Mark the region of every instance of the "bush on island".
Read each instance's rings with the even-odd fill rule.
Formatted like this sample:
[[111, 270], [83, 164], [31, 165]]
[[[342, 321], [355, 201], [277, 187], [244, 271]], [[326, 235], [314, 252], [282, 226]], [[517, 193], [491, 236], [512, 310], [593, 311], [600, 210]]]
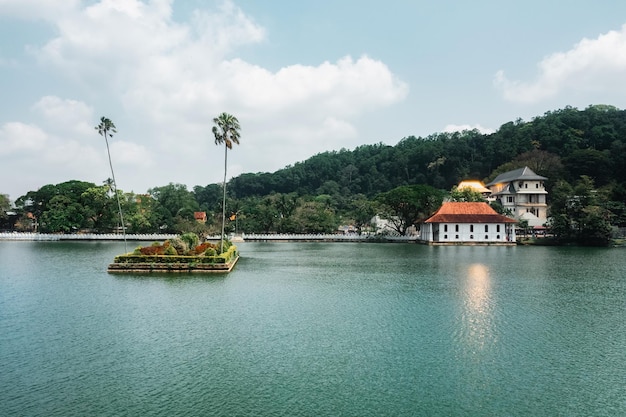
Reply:
[[[222, 255], [220, 242], [206, 242], [199, 243], [200, 239], [195, 233], [186, 233], [181, 236], [167, 240], [162, 243], [154, 242], [150, 245], [143, 247], [139, 246], [131, 253], [136, 256], [188, 256], [195, 257], [199, 256], [208, 257], [215, 257]], [[226, 254], [233, 245], [229, 240], [225, 239], [223, 247], [223, 254]]]
[[198, 246], [199, 244], [199, 238], [197, 234], [192, 232], [188, 232], [181, 235], [180, 238], [182, 241], [186, 243], [188, 249], [194, 248]]

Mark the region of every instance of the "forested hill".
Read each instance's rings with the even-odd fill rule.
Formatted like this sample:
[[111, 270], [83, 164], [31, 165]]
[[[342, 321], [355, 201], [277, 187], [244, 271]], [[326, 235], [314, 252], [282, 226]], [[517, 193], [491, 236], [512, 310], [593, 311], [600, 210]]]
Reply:
[[590, 176], [598, 187], [608, 184], [623, 190], [626, 185], [626, 111], [607, 105], [594, 105], [582, 110], [571, 107], [549, 112], [528, 121], [518, 120], [504, 124], [494, 134], [483, 134], [476, 130], [452, 133], [439, 133], [424, 137], [406, 137], [394, 146], [381, 144], [360, 146], [353, 150], [328, 151], [273, 173], [251, 173], [240, 175], [229, 182], [229, 194], [235, 199], [279, 193], [296, 193], [300, 195], [341, 194], [363, 194], [370, 197], [398, 186], [412, 184], [426, 184], [443, 189], [449, 189], [463, 179], [487, 179], [505, 170], [527, 165], [539, 174], [549, 177], [552, 185], [558, 178], [572, 182], [584, 175]]

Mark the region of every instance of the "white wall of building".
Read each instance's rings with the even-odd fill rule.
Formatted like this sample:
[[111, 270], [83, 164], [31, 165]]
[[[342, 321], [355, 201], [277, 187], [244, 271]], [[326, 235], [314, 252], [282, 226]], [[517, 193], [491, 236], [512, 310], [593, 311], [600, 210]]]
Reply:
[[471, 224], [463, 223], [448, 223], [434, 224], [430, 223], [422, 225], [420, 239], [428, 241], [434, 241], [455, 243], [456, 242], [474, 242], [478, 243], [493, 242], [504, 242], [515, 241], [514, 225], [508, 226], [504, 223], [492, 223], [494, 224], [478, 223]]

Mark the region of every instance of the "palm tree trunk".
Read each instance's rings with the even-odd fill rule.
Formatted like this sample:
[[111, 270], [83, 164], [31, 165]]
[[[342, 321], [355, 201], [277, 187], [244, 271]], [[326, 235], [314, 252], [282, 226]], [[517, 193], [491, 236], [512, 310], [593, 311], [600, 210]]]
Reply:
[[114, 190], [116, 196], [119, 213], [120, 217], [121, 225], [123, 231], [124, 247], [125, 253], [128, 253], [127, 246], [127, 242], [126, 238], [125, 227], [123, 217], [119, 196], [117, 192], [117, 187], [115, 178], [112, 164], [110, 155], [109, 146], [106, 134], [104, 135], [107, 148], [108, 157], [111, 170]]
[[223, 191], [223, 196], [222, 215], [222, 219], [221, 242], [221, 247], [220, 252], [223, 253], [224, 240], [225, 226], [225, 213], [226, 191], [226, 187], [227, 165], [227, 152], [228, 148], [225, 142], [225, 159], [224, 168]]

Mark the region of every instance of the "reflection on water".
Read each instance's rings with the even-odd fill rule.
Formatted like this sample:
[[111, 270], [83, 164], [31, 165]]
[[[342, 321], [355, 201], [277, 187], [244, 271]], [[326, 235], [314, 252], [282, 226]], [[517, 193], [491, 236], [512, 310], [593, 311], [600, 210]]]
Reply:
[[462, 317], [465, 340], [471, 352], [480, 351], [488, 347], [494, 340], [495, 329], [494, 328], [494, 308], [491, 293], [491, 284], [489, 272], [489, 268], [483, 264], [476, 263], [469, 265], [467, 272], [467, 276], [465, 281]]

